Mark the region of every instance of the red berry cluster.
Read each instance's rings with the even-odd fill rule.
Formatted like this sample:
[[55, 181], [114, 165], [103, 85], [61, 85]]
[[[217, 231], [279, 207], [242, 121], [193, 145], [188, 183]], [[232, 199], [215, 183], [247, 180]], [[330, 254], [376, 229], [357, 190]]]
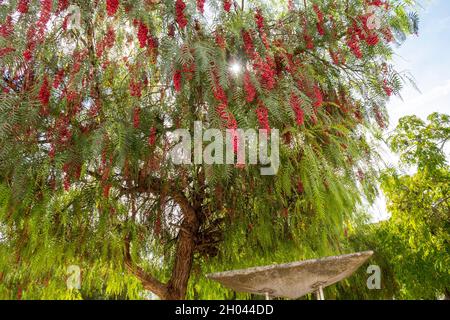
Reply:
[[292, 92], [290, 100], [290, 104], [296, 116], [296, 121], [299, 126], [303, 125], [304, 123], [304, 113], [302, 108], [301, 107], [301, 102], [299, 98], [293, 93]]
[[67, 15], [66, 15], [63, 21], [62, 25], [62, 29], [65, 31], [67, 31], [68, 27], [69, 17], [70, 19], [70, 14], [69, 14]]
[[186, 64], [182, 66], [182, 72], [186, 81], [188, 81], [192, 80], [194, 74], [196, 69], [196, 67], [195, 63], [190, 63], [192, 64]]
[[143, 48], [147, 45], [148, 41], [149, 30], [147, 26], [141, 21], [137, 21], [135, 22], [138, 26], [138, 31], [137, 35], [139, 42], [141, 48]]
[[18, 7], [17, 6], [17, 11], [22, 14], [24, 14], [28, 13], [29, 5], [30, 0], [19, 0]]
[[339, 54], [335, 51], [331, 49], [329, 49], [329, 52], [333, 62], [333, 64], [338, 65], [340, 64]]
[[148, 52], [151, 52], [158, 47], [158, 40], [154, 38], [150, 31], [148, 27], [144, 22], [135, 20], [133, 23], [138, 29], [137, 37], [139, 42], [140, 48], [148, 47], [150, 51]]
[[314, 100], [313, 105], [316, 109], [317, 108], [321, 106], [322, 106], [323, 102], [323, 98], [322, 93], [318, 85], [315, 85], [313, 90], [314, 92]]
[[310, 35], [306, 33], [306, 32], [305, 30], [304, 39], [304, 40], [306, 44], [306, 48], [310, 50], [314, 49], [314, 44], [313, 39]]
[[265, 106], [262, 101], [259, 101], [259, 105], [256, 111], [258, 120], [261, 128], [269, 133], [271, 129], [269, 123], [268, 114], [268, 110]]
[[50, 148], [48, 156], [53, 162], [56, 152], [54, 144], [52, 144]]
[[63, 167], [64, 181], [63, 179], [64, 190], [69, 192], [71, 184], [70, 173], [69, 174], [70, 169], [70, 165], [69, 163], [65, 163]]
[[390, 97], [392, 95], [393, 91], [391, 87], [389, 85], [387, 80], [385, 79], [383, 82], [383, 89], [388, 97]]
[[186, 4], [182, 1], [184, 0], [176, 0], [175, 8], [176, 16], [176, 21], [181, 29], [184, 29], [188, 23], [188, 21], [185, 16], [184, 13], [185, 7], [186, 9]]
[[227, 104], [223, 102], [220, 102], [216, 109], [217, 112], [220, 118], [226, 123], [228, 123], [229, 118], [228, 117], [228, 113], [226, 109], [227, 109]]
[[316, 25], [317, 27], [318, 33], [323, 36], [325, 34], [324, 25], [324, 16], [317, 4], [314, 4], [313, 6], [313, 10], [315, 11], [318, 21]]
[[139, 107], [135, 107], [133, 111], [133, 125], [135, 129], [139, 128], [140, 124], [140, 115], [141, 109]]
[[239, 143], [238, 138], [237, 131], [237, 122], [233, 115], [227, 111], [228, 103], [228, 99], [226, 94], [224, 90], [220, 84], [219, 79], [216, 72], [214, 72], [214, 84], [213, 93], [215, 98], [219, 101], [219, 105], [215, 108], [219, 116], [225, 124], [227, 128], [232, 130], [231, 135], [232, 135], [233, 147], [234, 151], [237, 152]]
[[110, 16], [114, 16], [116, 13], [119, 7], [119, 1], [117, 0], [106, 0], [106, 6], [107, 14]]
[[7, 48], [1, 48], [0, 51], [0, 58], [10, 53], [15, 51], [15, 49], [10, 47], [5, 47]]
[[110, 171], [109, 167], [107, 164], [107, 147], [104, 147], [101, 154], [101, 162], [99, 170], [102, 176], [102, 180], [104, 181], [108, 179]]
[[47, 132], [47, 139], [51, 144], [49, 152], [49, 157], [52, 161], [54, 159], [57, 149], [63, 149], [67, 147], [72, 138], [72, 132], [70, 129], [70, 116], [66, 115], [60, 115], [56, 120], [54, 125], [49, 128]]
[[27, 44], [26, 49], [23, 54], [23, 56], [26, 61], [30, 61], [32, 59], [34, 50], [37, 44], [37, 43], [41, 41], [45, 33], [46, 25], [50, 19], [52, 10], [52, 6], [53, 0], [41, 0], [41, 5], [40, 16], [37, 22], [35, 27], [29, 28], [27, 34]]
[[182, 88], [181, 82], [182, 80], [182, 74], [180, 70], [176, 70], [173, 77], [174, 87], [176, 92], [180, 92]]
[[42, 106], [44, 107], [48, 106], [50, 97], [50, 90], [49, 83], [47, 77], [45, 77], [43, 82], [39, 91], [39, 97], [38, 95], [39, 101], [40, 101]]
[[197, 9], [199, 10], [199, 13], [200, 11], [203, 15], [204, 11], [205, 0], [198, 0], [196, 1], [197, 5]]
[[387, 11], [389, 8], [389, 3], [387, 1], [377, 0], [373, 0], [370, 2], [368, 2], [368, 5], [378, 6], [376, 7], [384, 6]]
[[246, 101], [249, 103], [253, 102], [256, 96], [256, 90], [251, 80], [250, 74], [247, 70], [244, 75], [244, 89], [246, 93]]
[[116, 37], [114, 29], [111, 27], [109, 27], [106, 35], [104, 39], [103, 39], [97, 44], [96, 53], [98, 58], [100, 59], [103, 55], [105, 49], [111, 49], [114, 45]]
[[377, 34], [374, 30], [369, 29], [368, 25], [368, 21], [369, 15], [364, 15], [359, 17], [360, 23], [354, 21], [353, 25], [347, 30], [347, 44], [352, 52], [358, 59], [362, 59], [362, 54], [360, 46], [360, 41], [365, 41], [367, 45], [372, 46], [376, 46], [379, 42], [379, 38]]
[[36, 28], [32, 27], [28, 29], [27, 34], [27, 42], [26, 49], [23, 54], [24, 59], [28, 62], [29, 61], [32, 59], [34, 50], [36, 46]]
[[264, 24], [265, 22], [260, 9], [258, 9], [255, 14], [255, 20], [257, 27], [260, 32], [265, 30], [264, 29], [265, 25]]
[[112, 185], [108, 183], [106, 184], [104, 184], [103, 187], [103, 196], [106, 198], [110, 197], [109, 196]]
[[224, 0], [223, 5], [223, 7], [226, 12], [230, 12], [231, 7], [232, 3], [232, 1], [230, 0]]
[[41, 0], [41, 8], [40, 17], [38, 21], [37, 22], [37, 26], [39, 29], [39, 35], [43, 35], [47, 24], [51, 17], [53, 1], [51, 0]]
[[135, 81], [133, 78], [130, 82], [130, 92], [131, 96], [139, 98], [142, 96], [142, 85], [140, 81]]
[[360, 35], [360, 39], [365, 41], [369, 46], [374, 46], [378, 44], [379, 40], [379, 38], [377, 34], [372, 30], [371, 30], [367, 27], [368, 23], [368, 17], [366, 16], [362, 16], [361, 19], [363, 27], [364, 32]]
[[161, 228], [162, 226], [160, 214], [158, 214], [157, 218], [156, 218], [154, 226], [154, 230], [153, 230], [156, 236], [159, 237], [161, 233]]
[[213, 92], [215, 98], [219, 101], [226, 106], [228, 106], [228, 101], [227, 96], [225, 92], [220, 84], [217, 74], [214, 75], [214, 80], [215, 84]]
[[156, 132], [157, 132], [155, 127], [153, 127], [150, 129], [150, 133], [148, 141], [149, 145], [150, 146], [151, 146], [155, 145], [156, 141]]
[[297, 192], [300, 194], [304, 193], [304, 187], [303, 183], [301, 179], [299, 179], [297, 185]]
[[243, 30], [242, 33], [242, 35], [244, 43], [244, 48], [246, 53], [249, 57], [253, 59], [255, 56], [255, 48], [253, 42], [252, 36], [250, 32], [250, 31]]
[[291, 11], [295, 9], [294, 2], [293, 0], [288, 0], [288, 10]]
[[86, 50], [82, 50], [84, 51], [76, 51], [73, 55], [73, 60], [74, 62], [70, 71], [69, 82], [71, 82], [73, 81], [75, 77], [81, 69], [82, 63], [88, 54], [88, 51]]
[[70, 3], [69, 0], [58, 0], [58, 5], [57, 12], [60, 12], [65, 10], [69, 7]]
[[168, 36], [172, 38], [175, 36], [175, 28], [174, 24], [171, 24], [168, 29]]
[[364, 118], [364, 116], [360, 109], [359, 108], [354, 111], [354, 116], [356, 120], [360, 123], [362, 123]]
[[279, 75], [283, 69], [287, 71], [289, 73], [295, 73], [296, 70], [298, 66], [298, 63], [294, 63], [293, 55], [289, 53], [285, 53], [279, 56], [278, 55], [279, 63], [277, 63], [277, 65], [281, 66], [277, 68], [277, 74]]
[[362, 53], [359, 42], [358, 37], [351, 29], [350, 31], [349, 29], [348, 34], [347, 44], [350, 49], [356, 58], [361, 59], [363, 55], [362, 54]]
[[0, 26], [0, 36], [6, 38], [10, 36], [14, 31], [14, 27], [12, 18], [9, 14], [5, 19], [5, 23], [1, 25]]
[[378, 106], [376, 106], [373, 111], [374, 111], [375, 119], [377, 123], [380, 128], [385, 129], [386, 127], [386, 125], [385, 118], [380, 109]]
[[111, 48], [114, 46], [115, 40], [115, 32], [113, 28], [111, 27], [109, 27], [107, 31], [107, 33], [105, 38], [103, 41], [106, 48]]
[[393, 41], [394, 41], [394, 37], [390, 28], [388, 27], [381, 29], [381, 33], [382, 33], [385, 40], [389, 43]]
[[267, 39], [267, 35], [265, 31], [265, 21], [263, 16], [261, 12], [262, 11], [258, 9], [256, 12], [255, 17], [255, 21], [261, 38], [266, 48], [269, 48], [269, 43]]
[[220, 32], [216, 32], [215, 39], [216, 44], [222, 49], [225, 49], [226, 47], [226, 41], [224, 37]]
[[53, 88], [57, 89], [60, 85], [62, 82], [64, 78], [65, 73], [64, 69], [60, 69], [56, 74], [53, 81]]
[[57, 137], [56, 143], [57, 141], [58, 146], [67, 146], [72, 137], [72, 133], [69, 127], [70, 123], [70, 117], [68, 116], [60, 116], [57, 120], [53, 129], [51, 130], [56, 133]]
[[275, 75], [276, 75], [275, 63], [273, 59], [268, 55], [265, 60], [258, 55], [257, 54], [253, 66], [256, 72], [259, 77], [261, 85], [267, 90], [271, 90], [275, 87], [276, 83]]

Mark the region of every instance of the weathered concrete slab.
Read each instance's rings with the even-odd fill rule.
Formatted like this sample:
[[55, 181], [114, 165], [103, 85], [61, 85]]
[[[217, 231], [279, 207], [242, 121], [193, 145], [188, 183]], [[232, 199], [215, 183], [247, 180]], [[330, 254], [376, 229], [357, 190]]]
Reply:
[[265, 295], [268, 293], [270, 297], [281, 297], [293, 299], [299, 298], [307, 294], [317, 291], [320, 286], [324, 288], [340, 281], [350, 276], [365, 262], [373, 255], [373, 251], [367, 251], [358, 253], [297, 262], [285, 264], [268, 266], [210, 274], [206, 277], [219, 282], [234, 291]]

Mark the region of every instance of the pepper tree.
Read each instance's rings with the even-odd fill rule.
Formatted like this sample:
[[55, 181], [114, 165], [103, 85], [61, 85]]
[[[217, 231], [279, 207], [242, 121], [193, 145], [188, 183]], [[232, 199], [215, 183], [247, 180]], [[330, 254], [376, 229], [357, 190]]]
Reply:
[[[12, 298], [139, 298], [144, 288], [164, 299], [231, 297], [229, 292], [204, 279], [205, 272], [284, 261], [341, 252], [340, 242], [363, 199], [374, 199], [377, 155], [369, 138], [386, 127], [386, 100], [399, 91], [407, 75], [396, 72], [389, 64], [394, 45], [403, 41], [408, 34], [417, 32], [417, 15], [408, 13], [413, 1], [315, 0], [277, 2], [214, 0], [114, 0], [100, 1], [0, 0], [0, 69], [2, 73], [0, 103], [0, 296]], [[167, 157], [175, 142], [169, 133], [178, 128], [192, 129], [194, 121], [202, 121], [204, 128], [281, 130], [280, 169], [276, 176], [261, 176], [258, 166], [208, 165], [174, 165]], [[66, 289], [67, 266], [75, 264], [81, 267], [81, 290]]]

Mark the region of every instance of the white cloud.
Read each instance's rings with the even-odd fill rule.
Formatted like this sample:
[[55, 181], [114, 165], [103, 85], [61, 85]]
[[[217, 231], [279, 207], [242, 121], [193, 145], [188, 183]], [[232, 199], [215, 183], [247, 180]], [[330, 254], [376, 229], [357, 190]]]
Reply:
[[404, 97], [404, 101], [397, 98], [392, 101], [388, 108], [392, 119], [392, 125], [396, 125], [398, 119], [406, 115], [416, 115], [422, 118], [426, 118], [429, 114], [433, 112], [450, 113], [450, 78], [444, 84], [433, 88], [422, 94], [416, 91], [409, 90], [408, 94]]

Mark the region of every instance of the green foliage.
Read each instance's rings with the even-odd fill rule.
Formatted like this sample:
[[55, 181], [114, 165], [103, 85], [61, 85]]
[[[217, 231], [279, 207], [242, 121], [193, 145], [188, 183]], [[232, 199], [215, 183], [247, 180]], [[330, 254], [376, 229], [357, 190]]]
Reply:
[[[37, 35], [32, 34], [43, 15], [40, 1], [31, 1], [28, 14], [14, 15], [14, 32], [0, 38], [0, 48], [15, 49], [0, 58], [1, 81], [0, 112], [0, 298], [142, 298], [142, 289], [156, 290], [150, 276], [171, 288], [178, 282], [185, 286], [189, 277], [178, 271], [185, 267], [192, 276], [187, 293], [188, 298], [231, 298], [231, 293], [204, 279], [205, 273], [227, 269], [310, 258], [352, 250], [343, 246], [345, 228], [359, 218], [357, 211], [363, 199], [373, 200], [376, 196], [374, 163], [379, 159], [370, 142], [371, 133], [386, 126], [385, 104], [391, 92], [399, 93], [404, 77], [387, 64], [394, 51], [380, 30], [374, 31], [381, 41], [372, 46], [361, 40], [361, 59], [349, 50], [347, 31], [366, 11], [366, 1], [308, 1], [290, 11], [275, 2], [250, 1], [226, 14], [221, 0], [210, 0], [211, 17], [199, 14], [193, 1], [186, 1], [187, 28], [183, 29], [175, 22], [174, 0], [148, 1], [120, 1], [120, 8], [114, 17], [106, 16], [105, 1], [69, 1], [81, 9], [81, 29], [62, 28], [67, 12], [53, 10], [46, 29]], [[193, 121], [202, 121], [205, 128], [227, 128], [217, 97], [217, 86], [224, 90], [227, 100], [227, 119], [232, 117], [240, 128], [260, 128], [256, 110], [262, 103], [267, 108], [269, 125], [282, 131], [281, 168], [276, 176], [262, 177], [257, 166], [238, 167], [218, 165], [177, 166], [167, 160], [168, 152], [175, 143], [169, 133], [178, 128], [193, 128]], [[382, 20], [385, 31], [391, 28], [398, 43], [416, 28], [417, 18], [407, 15], [412, 1], [394, 1]], [[246, 52], [242, 33], [252, 29], [254, 51], [268, 64], [276, 83], [270, 90], [264, 85], [253, 57]], [[228, 66], [236, 59], [249, 73], [259, 99], [246, 103], [243, 75], [232, 76]], [[79, 265], [83, 271], [82, 289], [78, 292], [67, 291], [65, 281], [67, 266]], [[157, 45], [141, 47], [137, 38], [140, 23], [146, 24]], [[313, 3], [334, 20], [327, 22], [325, 35], [319, 35]], [[42, 89], [47, 77], [51, 84], [62, 69], [64, 73], [59, 86], [51, 88], [48, 105], [42, 101]], [[293, 93], [300, 98], [306, 122], [300, 125], [289, 102]], [[0, 24], [16, 11], [17, 0], [0, 5]], [[255, 23], [255, 12], [258, 7], [265, 18], [266, 45]], [[105, 49], [102, 45], [111, 29], [115, 34], [113, 43]], [[335, 64], [330, 54], [334, 49], [345, 62]], [[180, 90], [175, 89], [174, 74], [181, 70]], [[141, 85], [141, 96], [131, 90], [136, 81]], [[26, 61], [24, 53], [32, 47], [32, 59]], [[227, 43], [223, 49], [217, 42], [217, 34]], [[309, 48], [305, 35], [310, 37], [315, 48]], [[176, 298], [184, 298], [183, 288], [179, 288]], [[323, 99], [317, 106], [318, 91]], [[187, 254], [179, 261], [180, 252]]]
[[401, 160], [408, 165], [417, 165], [419, 170], [429, 170], [433, 171], [436, 169], [448, 167], [448, 150], [445, 149], [445, 145], [450, 139], [450, 115], [434, 113], [428, 117], [428, 123], [427, 123], [415, 116], [404, 117], [400, 121], [395, 134], [390, 138], [390, 144], [393, 151], [401, 153]]
[[[376, 298], [421, 299], [436, 299], [449, 294], [450, 284], [450, 171], [448, 160], [444, 155], [445, 144], [450, 138], [448, 123], [448, 115], [435, 113], [428, 117], [428, 124], [414, 116], [403, 117], [391, 138], [392, 149], [399, 152], [405, 164], [418, 164], [418, 171], [410, 175], [400, 175], [394, 170], [390, 169], [384, 172], [381, 177], [383, 191], [387, 199], [387, 208], [392, 215], [390, 220], [356, 230], [351, 243], [358, 248], [370, 246], [376, 253], [375, 262], [383, 271], [382, 290], [371, 292], [369, 297]], [[355, 290], [356, 295], [363, 295], [368, 293], [362, 290]], [[341, 293], [345, 296], [345, 291]]]

